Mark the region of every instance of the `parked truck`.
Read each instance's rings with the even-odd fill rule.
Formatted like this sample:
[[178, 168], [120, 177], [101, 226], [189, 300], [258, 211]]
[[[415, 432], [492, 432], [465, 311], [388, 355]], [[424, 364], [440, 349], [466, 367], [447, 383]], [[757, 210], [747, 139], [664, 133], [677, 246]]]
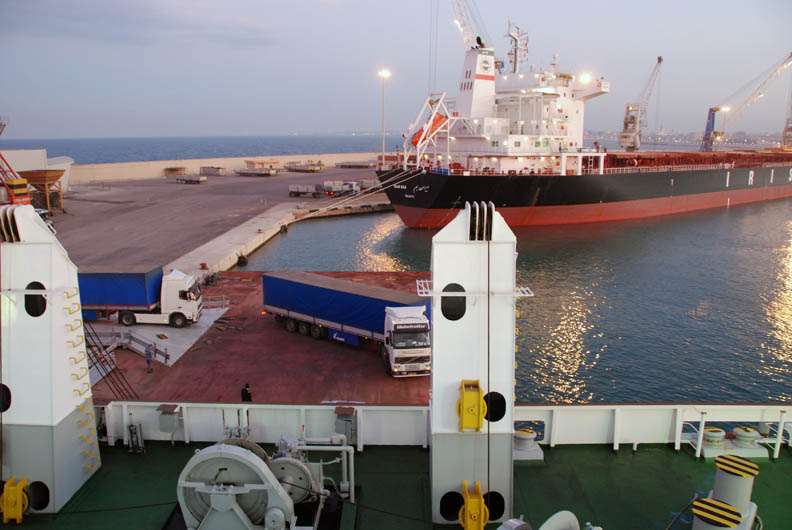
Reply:
[[326, 338], [352, 345], [376, 341], [387, 373], [395, 377], [426, 375], [431, 372], [431, 350], [429, 326], [430, 300], [413, 294], [312, 273], [289, 270], [281, 270], [263, 274], [262, 281], [264, 310], [275, 315], [276, 320], [282, 323], [287, 331], [319, 339]]
[[313, 198], [317, 198], [324, 194], [324, 190], [323, 185], [319, 184], [292, 184], [288, 186], [289, 192], [289, 196], [296, 197], [301, 196], [305, 194], [311, 194]]
[[195, 323], [199, 321], [202, 310], [202, 297], [199, 284], [193, 277], [175, 269], [164, 275], [161, 266], [151, 269], [147, 268], [125, 272], [113, 272], [97, 269], [81, 269], [78, 275], [79, 287], [84, 320], [93, 320], [109, 317], [112, 313], [118, 313], [118, 322], [125, 326], [131, 326], [137, 323], [160, 324], [168, 324], [177, 328], [183, 327], [189, 322]]
[[360, 183], [356, 181], [325, 181], [323, 184], [324, 193], [328, 196], [339, 196], [352, 195], [360, 193]]

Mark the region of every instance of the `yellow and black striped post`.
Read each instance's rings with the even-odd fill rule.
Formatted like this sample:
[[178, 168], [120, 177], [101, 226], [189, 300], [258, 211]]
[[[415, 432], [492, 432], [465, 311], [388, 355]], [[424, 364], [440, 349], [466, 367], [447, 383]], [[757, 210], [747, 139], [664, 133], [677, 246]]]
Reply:
[[26, 179], [20, 179], [14, 179], [6, 181], [10, 196], [9, 197], [9, 202], [13, 204], [30, 204], [30, 196], [28, 190], [28, 184]]
[[716, 458], [715, 463], [717, 468], [712, 497], [723, 501], [731, 505], [742, 513], [746, 515], [750, 504], [754, 479], [759, 473], [758, 465], [740, 456], [724, 454]]
[[694, 518], [692, 530], [721, 530], [724, 528], [735, 528], [741, 523], [742, 519], [741, 513], [728, 503], [710, 498], [702, 498], [696, 500], [693, 504], [693, 510]]

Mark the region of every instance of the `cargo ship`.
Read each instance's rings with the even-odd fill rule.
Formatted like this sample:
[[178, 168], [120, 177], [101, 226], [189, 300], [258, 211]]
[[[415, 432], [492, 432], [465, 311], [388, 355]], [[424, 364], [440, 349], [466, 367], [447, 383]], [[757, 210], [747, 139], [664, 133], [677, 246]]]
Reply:
[[[584, 103], [611, 91], [607, 79], [588, 72], [568, 73], [559, 68], [557, 55], [548, 68], [520, 71], [527, 53], [527, 35], [510, 22], [508, 34], [511, 44], [507, 61], [496, 58], [495, 50], [473, 35], [468, 25], [458, 22], [466, 48], [461, 78], [455, 99], [445, 93], [430, 93], [406, 135], [402, 153], [392, 158], [390, 170], [383, 164], [377, 174], [392, 204], [406, 226], [420, 228], [441, 228], [469, 201], [492, 202], [510, 226], [548, 225], [627, 220], [792, 197], [792, 150], [609, 152], [600, 146], [583, 146]], [[773, 72], [776, 76], [792, 63], [792, 55]]]

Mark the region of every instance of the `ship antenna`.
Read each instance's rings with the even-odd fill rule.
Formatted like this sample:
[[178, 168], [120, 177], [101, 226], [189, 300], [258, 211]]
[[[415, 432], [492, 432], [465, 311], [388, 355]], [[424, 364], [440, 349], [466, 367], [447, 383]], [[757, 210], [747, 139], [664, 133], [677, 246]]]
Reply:
[[529, 37], [516, 25], [508, 21], [508, 30], [506, 36], [511, 40], [511, 46], [508, 55], [511, 67], [511, 73], [519, 73], [521, 63], [527, 60]]

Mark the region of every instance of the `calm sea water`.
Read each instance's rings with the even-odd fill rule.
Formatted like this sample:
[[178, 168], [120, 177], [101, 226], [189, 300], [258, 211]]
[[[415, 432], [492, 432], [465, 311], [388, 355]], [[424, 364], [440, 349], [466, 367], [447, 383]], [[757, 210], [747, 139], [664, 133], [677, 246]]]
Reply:
[[[231, 157], [362, 152], [375, 152], [381, 150], [381, 136], [310, 136], [289, 136], [200, 137], [103, 138], [99, 139], [52, 139], [0, 140], [0, 149], [46, 149], [48, 157], [68, 156], [74, 159], [76, 164], [82, 164], [203, 158], [220, 158]], [[393, 150], [403, 142], [402, 136], [386, 136], [386, 150]]]
[[[792, 401], [792, 201], [787, 200], [695, 214], [634, 222], [518, 229], [518, 284], [532, 287], [536, 297], [519, 301], [518, 401], [531, 402]], [[251, 256], [247, 269], [270, 270], [286, 267], [304, 270], [429, 270], [432, 232], [406, 229], [394, 213], [299, 222]]]
[[[294, 135], [289, 136], [159, 137], [131, 138], [33, 139], [8, 140], [0, 138], [0, 149], [47, 149], [47, 157], [69, 156], [78, 164], [85, 164], [204, 158], [214, 158], [300, 154], [344, 153], [359, 152], [378, 152], [381, 148], [381, 137], [376, 135], [347, 135], [325, 136]], [[403, 138], [399, 135], [386, 135], [386, 151], [396, 151], [402, 146]], [[659, 146], [645, 145], [645, 149], [686, 150], [697, 148], [686, 146]], [[609, 149], [619, 148], [616, 143], [605, 141], [600, 144]], [[592, 142], [586, 141], [587, 146], [591, 146]]]

